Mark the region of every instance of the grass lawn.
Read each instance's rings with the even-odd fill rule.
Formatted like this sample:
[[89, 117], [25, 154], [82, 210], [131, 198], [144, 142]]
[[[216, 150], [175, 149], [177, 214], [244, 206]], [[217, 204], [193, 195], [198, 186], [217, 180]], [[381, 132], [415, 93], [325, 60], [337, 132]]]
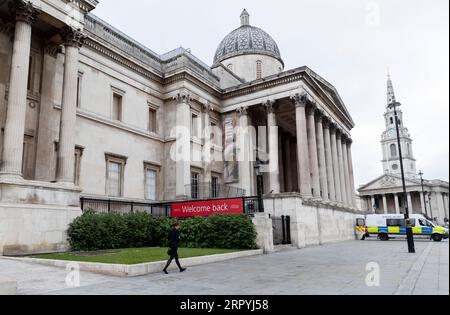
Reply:
[[[88, 252], [74, 252], [38, 255], [31, 256], [31, 258], [60, 260], [88, 262], [119, 264], [123, 264], [127, 265], [160, 261], [164, 261], [168, 259], [167, 248], [135, 248], [131, 249], [107, 250]], [[187, 248], [180, 248], [178, 251], [180, 259], [185, 258], [229, 253], [238, 251], [240, 250], [219, 249]]]

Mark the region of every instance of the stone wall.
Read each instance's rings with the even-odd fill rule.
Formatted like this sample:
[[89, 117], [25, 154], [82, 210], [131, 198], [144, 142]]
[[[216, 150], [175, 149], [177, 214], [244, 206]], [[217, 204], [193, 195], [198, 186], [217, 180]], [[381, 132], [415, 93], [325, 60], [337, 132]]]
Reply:
[[299, 194], [293, 193], [289, 193], [264, 198], [265, 212], [270, 214], [272, 218], [277, 218], [283, 215], [287, 215], [291, 217], [291, 238], [293, 246], [301, 248], [329, 243], [355, 239], [355, 223], [357, 212], [353, 210], [342, 208], [319, 202], [303, 202]]

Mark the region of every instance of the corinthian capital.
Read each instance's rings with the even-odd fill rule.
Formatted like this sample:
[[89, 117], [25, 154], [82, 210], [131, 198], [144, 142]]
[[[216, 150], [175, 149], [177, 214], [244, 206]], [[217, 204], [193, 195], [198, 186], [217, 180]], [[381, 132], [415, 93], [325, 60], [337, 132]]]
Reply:
[[186, 90], [182, 90], [178, 92], [176, 96], [175, 96], [172, 98], [178, 102], [176, 103], [185, 103], [189, 105], [192, 99], [190, 92]]
[[248, 107], [238, 107], [240, 108], [236, 109], [236, 113], [237, 112], [239, 117], [248, 115]]
[[293, 100], [296, 107], [306, 107], [306, 105], [308, 101], [308, 97], [306, 93], [303, 94], [297, 93], [290, 98]]
[[202, 105], [203, 111], [206, 113], [214, 111], [214, 107], [209, 101], [205, 101]]
[[81, 48], [86, 38], [86, 37], [80, 29], [74, 29], [68, 26], [67, 26], [61, 31], [61, 36], [65, 43], [65, 46]]
[[30, 24], [30, 25], [35, 23], [39, 10], [34, 7], [33, 7], [32, 3], [28, 1], [19, 0], [15, 0], [11, 2], [8, 4], [10, 11], [15, 17], [16, 21], [21, 21]]
[[53, 43], [45, 42], [44, 45], [44, 53], [53, 57], [56, 58], [58, 54], [62, 52], [62, 47], [59, 45]]
[[267, 113], [270, 114], [274, 113], [276, 109], [275, 102], [276, 104], [275, 100], [267, 100], [267, 101], [263, 103], [263, 105], [266, 109]]

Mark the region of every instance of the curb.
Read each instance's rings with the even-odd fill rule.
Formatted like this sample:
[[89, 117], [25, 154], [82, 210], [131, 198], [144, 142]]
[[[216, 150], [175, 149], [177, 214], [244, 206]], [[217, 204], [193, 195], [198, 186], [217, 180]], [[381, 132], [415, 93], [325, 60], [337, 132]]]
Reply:
[[[129, 265], [99, 263], [57, 260], [51, 260], [32, 258], [2, 257], [4, 259], [19, 261], [27, 263], [32, 263], [61, 268], [69, 270], [75, 270], [91, 272], [105, 275], [121, 277], [132, 277], [141, 276], [154, 273], [161, 273], [167, 261], [162, 261]], [[189, 267], [225, 261], [234, 259], [260, 255], [264, 254], [262, 249], [257, 250], [254, 250], [230, 253], [195, 257], [180, 259], [180, 263], [185, 267]], [[175, 270], [178, 268], [174, 264], [167, 270]]]
[[412, 293], [425, 263], [433, 247], [434, 243], [430, 243], [413, 265], [395, 293], [395, 295], [412, 295]]

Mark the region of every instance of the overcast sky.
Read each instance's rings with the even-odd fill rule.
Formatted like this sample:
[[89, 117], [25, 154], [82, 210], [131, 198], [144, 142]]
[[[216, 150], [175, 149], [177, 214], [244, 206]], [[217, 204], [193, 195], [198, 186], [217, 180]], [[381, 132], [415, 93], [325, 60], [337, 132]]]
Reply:
[[338, 0], [285, 0], [281, 1], [265, 0], [127, 0], [125, 6], [122, 0], [101, 0], [94, 13], [160, 55], [179, 46], [191, 49], [195, 55], [211, 66], [215, 51], [221, 40], [231, 31], [239, 26], [239, 16], [244, 7], [250, 12], [250, 24], [260, 27], [270, 34], [278, 44], [286, 66], [285, 70], [306, 65], [330, 82], [337, 88], [356, 124], [352, 134], [354, 141], [354, 164], [357, 187], [382, 174], [381, 134], [385, 128], [383, 115], [386, 104], [386, 74], [389, 67], [398, 99], [403, 104], [404, 120], [414, 141], [413, 146], [418, 168], [423, 170], [427, 179], [442, 179], [448, 181], [449, 175], [449, 0], [443, 0]]

